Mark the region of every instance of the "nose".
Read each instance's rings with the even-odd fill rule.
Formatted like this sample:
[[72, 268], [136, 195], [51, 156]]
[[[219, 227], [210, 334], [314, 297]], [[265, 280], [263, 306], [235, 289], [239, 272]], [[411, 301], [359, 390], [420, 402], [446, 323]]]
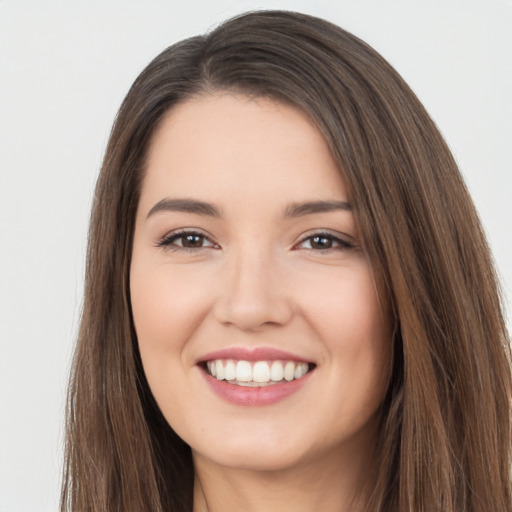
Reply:
[[219, 296], [214, 308], [214, 313], [218, 321], [224, 324], [233, 325], [244, 331], [259, 331], [269, 327], [286, 325], [291, 319], [294, 311], [292, 298], [287, 292], [286, 282], [283, 270], [270, 256], [247, 251], [245, 255], [240, 255], [230, 261], [226, 261], [223, 281]]

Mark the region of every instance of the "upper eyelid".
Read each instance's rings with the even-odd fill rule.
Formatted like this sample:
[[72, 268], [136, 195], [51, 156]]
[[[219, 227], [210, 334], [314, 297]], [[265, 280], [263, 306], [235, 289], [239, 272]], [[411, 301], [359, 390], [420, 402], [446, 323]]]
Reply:
[[356, 243], [355, 238], [345, 233], [334, 232], [330, 230], [326, 229], [322, 230], [323, 229], [319, 229], [307, 232], [299, 238], [297, 243], [300, 243], [306, 240], [316, 236], [324, 236], [329, 237], [333, 239], [338, 240], [343, 243], [354, 245]]
[[[322, 236], [329, 237], [343, 244], [350, 245], [357, 245], [353, 237], [345, 233], [334, 232], [328, 229], [322, 229], [321, 228], [308, 231], [300, 236], [297, 241], [293, 243], [293, 248], [309, 239], [316, 236]], [[202, 236], [215, 246], [220, 245], [215, 241], [214, 237], [202, 229], [190, 227], [192, 228], [180, 228], [170, 231], [161, 237], [155, 242], [157, 246], [161, 246], [165, 245], [165, 242], [171, 239], [194, 234]]]
[[215, 241], [213, 237], [200, 228], [180, 228], [178, 229], [172, 230], [167, 233], [155, 241], [155, 245], [161, 247], [165, 247], [166, 243], [173, 239], [177, 239], [189, 235], [198, 235], [203, 237], [206, 239], [214, 246], [218, 245]]
[[[306, 251], [310, 254], [326, 255], [331, 254], [339, 254], [340, 252], [357, 250], [355, 251], [361, 250], [361, 245], [356, 237], [345, 233], [333, 230], [320, 228], [315, 230], [308, 232], [299, 239], [299, 241], [295, 242], [292, 249], [297, 250], [302, 250]], [[332, 239], [337, 245], [325, 248], [302, 247], [300, 246], [315, 236], [324, 236]]]
[[179, 228], [171, 230], [165, 234], [160, 238], [169, 238], [173, 236], [178, 235], [197, 234], [205, 237], [210, 239], [213, 237], [209, 233], [202, 229], [194, 227], [188, 228]]

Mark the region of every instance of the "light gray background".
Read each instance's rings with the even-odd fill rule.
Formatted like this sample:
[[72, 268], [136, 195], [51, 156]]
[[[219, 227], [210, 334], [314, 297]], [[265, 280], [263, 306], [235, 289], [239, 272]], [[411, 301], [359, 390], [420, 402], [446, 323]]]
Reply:
[[509, 297], [512, 293], [512, 238], [510, 204], [512, 189], [512, 0], [420, 0], [256, 1], [201, 0], [173, 1], [46, 1], [0, 0], [0, 512], [57, 511], [62, 450], [64, 390], [80, 311], [87, 224], [92, 191], [114, 115], [129, 86], [148, 61], [168, 45], [180, 39], [203, 32], [225, 18], [251, 8], [284, 8], [306, 12], [331, 20], [366, 40], [385, 56], [408, 81], [440, 127], [460, 164], [483, 220]]

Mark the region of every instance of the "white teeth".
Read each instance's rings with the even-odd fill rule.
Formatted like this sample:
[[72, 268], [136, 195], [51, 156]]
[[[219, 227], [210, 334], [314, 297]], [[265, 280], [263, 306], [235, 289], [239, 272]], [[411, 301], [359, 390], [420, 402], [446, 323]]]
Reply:
[[223, 362], [219, 360], [215, 362], [216, 372], [216, 378], [219, 380], [224, 380], [225, 378], [225, 372], [224, 367], [222, 363]]
[[251, 387], [272, 384], [283, 381], [291, 381], [295, 379], [299, 379], [308, 373], [309, 369], [309, 365], [304, 362], [274, 360], [273, 362], [263, 361], [251, 362], [243, 360], [236, 361], [232, 360], [223, 360], [219, 359], [206, 362], [206, 366], [209, 373], [218, 380], [226, 380], [231, 383], [240, 385], [251, 386]]
[[235, 363], [230, 360], [226, 362], [225, 371], [225, 379], [228, 380], [235, 380], [236, 376], [236, 370]]
[[236, 380], [243, 382], [248, 382], [253, 380], [252, 375], [252, 368], [250, 362], [246, 361], [238, 361], [236, 365]]
[[306, 363], [301, 363], [296, 365], [294, 373], [294, 378], [297, 379], [301, 378], [301, 377], [307, 373], [308, 368]]
[[284, 379], [287, 381], [291, 381], [294, 379], [295, 367], [295, 363], [294, 363], [290, 361], [288, 362], [287, 362], [285, 367], [284, 370]]
[[254, 382], [263, 383], [270, 381], [270, 369], [268, 363], [263, 361], [255, 362], [252, 372], [252, 379]]
[[283, 366], [281, 362], [279, 361], [274, 361], [272, 364], [270, 371], [270, 377], [272, 381], [276, 381], [277, 382], [283, 380], [284, 374]]
[[211, 375], [215, 377], [216, 375], [216, 365], [215, 361], [208, 361], [207, 363], [207, 367]]

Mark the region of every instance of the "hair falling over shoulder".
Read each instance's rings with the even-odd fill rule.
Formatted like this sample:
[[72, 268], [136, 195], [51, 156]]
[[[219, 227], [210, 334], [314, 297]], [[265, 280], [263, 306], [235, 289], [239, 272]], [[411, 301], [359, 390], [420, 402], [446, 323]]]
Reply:
[[367, 44], [329, 22], [293, 12], [259, 11], [232, 18], [204, 36], [187, 39], [168, 48], [155, 58], [136, 80], [125, 99], [115, 121], [96, 188], [90, 226], [83, 311], [70, 382], [67, 412], [66, 450], [61, 512], [190, 512], [192, 508], [193, 468], [190, 450], [165, 421], [152, 396], [143, 371], [132, 320], [128, 277], [135, 217], [148, 145], [164, 114], [179, 102], [213, 91], [236, 91], [252, 96], [273, 98], [301, 109], [314, 121], [324, 136], [350, 190], [358, 225], [381, 298], [389, 303], [394, 326], [392, 379], [382, 408], [379, 444], [379, 477], [368, 512], [509, 512], [512, 508], [511, 485], [511, 362], [509, 340], [504, 321], [496, 275], [482, 228], [459, 171], [442, 136], [414, 94], [390, 65]]

